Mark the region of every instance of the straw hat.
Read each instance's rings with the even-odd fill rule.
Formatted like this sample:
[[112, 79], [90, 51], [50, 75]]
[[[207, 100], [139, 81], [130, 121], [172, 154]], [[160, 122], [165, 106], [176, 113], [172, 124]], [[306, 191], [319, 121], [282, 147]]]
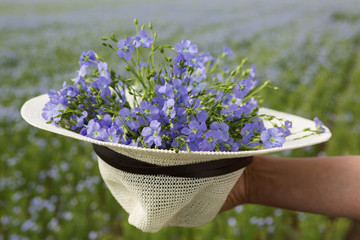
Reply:
[[[167, 226], [183, 226], [190, 227], [204, 225], [215, 217], [233, 186], [241, 175], [245, 166], [251, 162], [251, 156], [260, 155], [309, 146], [327, 141], [331, 136], [329, 129], [324, 126], [326, 132], [302, 138], [308, 133], [299, 133], [288, 136], [282, 147], [258, 150], [233, 152], [181, 152], [177, 153], [173, 151], [141, 148], [120, 144], [99, 141], [56, 126], [52, 124], [47, 124], [41, 115], [43, 107], [49, 100], [48, 95], [42, 95], [29, 100], [22, 106], [21, 115], [28, 123], [38, 128], [65, 136], [94, 144], [94, 149], [99, 157], [98, 162], [101, 175], [115, 198], [129, 214], [129, 223], [146, 232], [155, 232]], [[292, 122], [292, 132], [300, 132], [306, 128], [315, 129], [314, 121], [297, 116], [265, 108], [260, 108], [259, 113], [275, 116]], [[270, 123], [264, 122], [266, 127]], [[188, 170], [194, 173], [187, 173]]]

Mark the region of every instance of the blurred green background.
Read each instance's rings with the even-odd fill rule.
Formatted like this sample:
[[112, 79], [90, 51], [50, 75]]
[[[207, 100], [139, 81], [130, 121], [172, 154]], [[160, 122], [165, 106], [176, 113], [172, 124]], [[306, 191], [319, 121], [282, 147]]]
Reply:
[[76, 75], [78, 59], [82, 51], [93, 49], [102, 56], [108, 55], [109, 51], [101, 47], [100, 37], [115, 31], [119, 37], [134, 33], [133, 19], [137, 17], [142, 24], [152, 21], [162, 43], [174, 44], [184, 39], [191, 39], [203, 51], [209, 51], [214, 55], [220, 53], [225, 43], [235, 51], [234, 64], [246, 56], [250, 63], [256, 63], [259, 81], [269, 79], [281, 89], [275, 93], [270, 90], [264, 92], [265, 106], [310, 118], [317, 116], [331, 129], [333, 136], [329, 142], [316, 146], [280, 153], [285, 156], [312, 156], [360, 154], [360, 5], [358, 0], [301, 1], [231, 0], [168, 1], [162, 0], [139, 1], [85, 0], [0, 0], [0, 195], [0, 240], [35, 239], [168, 239], [172, 240], [193, 239], [360, 239], [354, 232], [360, 227], [358, 223], [349, 219], [336, 218], [253, 205], [240, 206], [231, 211], [218, 215], [215, 220], [203, 227], [191, 228], [170, 227], [154, 234], [144, 233], [127, 223], [127, 215], [111, 195], [100, 176], [96, 160], [90, 145], [36, 129], [23, 121], [19, 113], [21, 105], [28, 99], [41, 94], [52, 88], [59, 89], [63, 83]]

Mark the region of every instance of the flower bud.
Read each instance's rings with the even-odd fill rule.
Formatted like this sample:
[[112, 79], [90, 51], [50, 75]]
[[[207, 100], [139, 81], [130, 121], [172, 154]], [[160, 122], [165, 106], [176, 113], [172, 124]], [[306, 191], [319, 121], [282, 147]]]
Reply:
[[152, 30], [153, 30], [153, 26], [151, 22], [149, 22], [149, 29]]
[[112, 34], [111, 32], [110, 39], [114, 41], [114, 42], [118, 42], [119, 41], [113, 32]]
[[138, 19], [136, 17], [134, 20], [134, 24], [137, 25], [138, 25]]
[[157, 32], [155, 32], [154, 37], [154, 43], [156, 41], [157, 37]]

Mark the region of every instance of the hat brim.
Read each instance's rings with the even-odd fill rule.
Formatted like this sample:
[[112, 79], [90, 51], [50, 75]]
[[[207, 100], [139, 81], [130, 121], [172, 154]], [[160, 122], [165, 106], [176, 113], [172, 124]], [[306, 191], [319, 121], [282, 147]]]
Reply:
[[[327, 141], [331, 136], [330, 130], [324, 126], [325, 132], [320, 134], [316, 134], [305, 137], [308, 133], [300, 131], [307, 128], [315, 129], [315, 122], [298, 116], [266, 108], [262, 108], [259, 110], [259, 114], [263, 114], [272, 115], [282, 119], [292, 121], [292, 127], [291, 132], [298, 133], [286, 137], [286, 141], [283, 146], [274, 148], [257, 150], [230, 152], [216, 152], [194, 151], [190, 153], [183, 151], [176, 153], [174, 151], [168, 150], [152, 149], [130, 146], [117, 143], [110, 143], [97, 140], [84, 136], [63, 128], [55, 126], [54, 124], [49, 124], [42, 118], [41, 114], [45, 104], [49, 101], [48, 95], [44, 94], [29, 100], [21, 107], [21, 114], [24, 120], [35, 127], [64, 136], [91, 143], [108, 147], [114, 149], [137, 151], [142, 151], [144, 155], [148, 152], [150, 154], [158, 154], [162, 153], [168, 155], [176, 154], [178, 156], [191, 154], [193, 158], [194, 155], [213, 157], [215, 155], [219, 158], [227, 158], [242, 157], [260, 155], [305, 147], [321, 143]], [[265, 125], [269, 127], [271, 123], [264, 121]]]

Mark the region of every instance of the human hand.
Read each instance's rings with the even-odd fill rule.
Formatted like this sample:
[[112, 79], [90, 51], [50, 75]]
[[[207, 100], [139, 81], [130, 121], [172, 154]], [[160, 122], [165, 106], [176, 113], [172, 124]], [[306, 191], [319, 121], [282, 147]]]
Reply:
[[248, 199], [248, 194], [249, 192], [247, 186], [249, 186], [249, 177], [248, 177], [251, 171], [251, 163], [250, 165], [246, 167], [244, 171], [238, 180], [235, 184], [228, 196], [224, 204], [220, 210], [220, 212], [226, 211], [231, 209], [238, 205], [244, 204], [247, 203]]
[[280, 208], [326, 215], [336, 217], [344, 217], [360, 219], [360, 205], [358, 204], [360, 200], [360, 156], [317, 157], [309, 158], [282, 158], [276, 157], [256, 156], [251, 164], [247, 166], [229, 194], [220, 212], [231, 209], [238, 205], [248, 203], [257, 204]]

